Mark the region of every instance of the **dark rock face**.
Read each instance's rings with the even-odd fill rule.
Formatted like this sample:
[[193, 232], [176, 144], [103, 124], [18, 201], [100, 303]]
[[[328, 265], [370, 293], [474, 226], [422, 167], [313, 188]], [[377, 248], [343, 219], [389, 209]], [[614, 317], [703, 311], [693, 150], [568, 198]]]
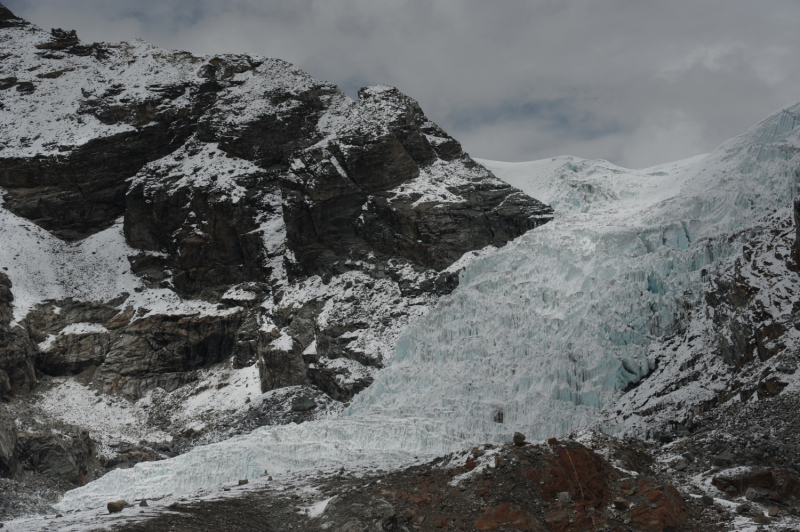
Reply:
[[[349, 401], [355, 395], [369, 386], [373, 381], [372, 375], [353, 378], [349, 373], [337, 368], [328, 368], [317, 359], [313, 359], [316, 361], [313, 366], [309, 365], [307, 372], [310, 382], [329, 396], [340, 401]], [[340, 379], [339, 376], [344, 376], [344, 379]]]
[[[33, 339], [39, 343], [36, 358], [36, 368], [43, 373], [54, 376], [69, 375], [77, 375], [92, 366], [98, 366], [103, 363], [110, 347], [110, 335], [105, 325], [112, 327], [121, 325], [124, 321], [116, 318], [120, 311], [116, 307], [126, 299], [127, 294], [105, 304], [72, 300], [59, 301], [57, 306], [52, 303], [40, 305], [28, 314], [24, 322], [25, 328]], [[90, 326], [87, 330], [79, 330], [69, 334], [60, 333], [72, 324], [81, 324]]]
[[763, 490], [764, 498], [773, 499], [777, 496], [782, 498], [795, 497], [800, 498], [800, 481], [787, 471], [766, 469], [754, 472], [736, 472], [734, 474], [714, 476], [711, 483], [720, 490], [732, 496], [739, 496], [744, 494], [750, 489]]
[[36, 376], [34, 367], [35, 353], [34, 345], [24, 328], [12, 323], [13, 313], [13, 295], [11, 291], [12, 284], [7, 275], [0, 271], [0, 399], [8, 399], [11, 394], [16, 391], [22, 392], [31, 390], [36, 382]]
[[62, 437], [56, 434], [36, 434], [24, 432], [18, 432], [15, 450], [19, 462], [23, 464], [26, 469], [36, 471], [50, 477], [80, 485], [85, 484], [90, 463], [94, 458], [94, 448], [93, 443], [87, 434], [83, 433], [74, 437]]
[[[736, 263], [734, 268], [715, 278], [706, 296], [706, 303], [715, 309], [714, 322], [718, 332], [719, 354], [727, 364], [738, 370], [754, 360], [766, 362], [785, 348], [782, 336], [800, 322], [800, 317], [795, 311], [774, 316], [762, 309], [758, 297], [759, 293], [769, 290], [785, 277], [795, 283], [798, 267], [794, 259], [792, 231], [779, 236], [772, 234], [768, 240], [762, 236], [754, 238], [743, 246], [742, 256]], [[780, 264], [787, 276], [778, 276], [766, 270], [773, 264]], [[784, 220], [779, 229], [786, 231], [788, 225]]]
[[51, 30], [51, 41], [37, 45], [37, 48], [41, 49], [62, 50], [75, 46], [79, 41], [75, 30], [68, 31], [55, 28]]
[[[198, 295], [205, 289], [212, 289], [250, 281], [268, 279], [272, 269], [265, 265], [270, 257], [264, 245], [260, 227], [263, 222], [281, 217], [279, 193], [275, 176], [245, 161], [231, 162], [223, 151], [195, 141], [187, 144], [167, 161], [149, 166], [141, 172], [127, 195], [124, 228], [127, 241], [135, 248], [166, 253], [167, 258], [162, 261], [161, 270], [168, 268], [172, 275], [171, 284], [181, 295]], [[190, 180], [174, 170], [179, 165], [185, 168], [189, 163], [202, 174]]]
[[14, 420], [10, 418], [7, 414], [0, 412], [0, 477], [10, 477], [14, 475], [17, 469], [17, 464], [14, 452], [16, 441], [16, 428]]
[[180, 145], [180, 135], [176, 138], [172, 129], [167, 124], [155, 124], [132, 133], [123, 133], [108, 138], [92, 140], [66, 156], [38, 156], [30, 158], [0, 158], [0, 184], [6, 191], [4, 207], [18, 215], [31, 220], [60, 237], [66, 239], [78, 239], [106, 228], [125, 211], [126, 179], [133, 176], [144, 164], [167, 154]]
[[94, 382], [107, 391], [119, 393], [131, 399], [139, 399], [147, 390], [160, 387], [170, 392], [193, 378], [190, 371], [220, 362], [232, 354], [237, 330], [244, 318], [242, 312], [234, 312], [227, 315], [206, 317], [177, 315], [157, 315], [134, 320], [112, 336], [108, 353], [103, 364], [94, 375]]
[[795, 248], [800, 248], [800, 195], [794, 199], [793, 206], [793, 214], [795, 230]]
[[0, 4], [0, 29], [5, 28], [27, 25], [28, 23], [15, 15], [6, 7]]
[[[358, 103], [346, 112], [352, 123], [337, 132], [339, 138], [300, 153], [292, 173], [281, 181], [288, 244], [307, 274], [337, 274], [347, 270], [347, 259], [366, 260], [370, 256], [402, 258], [422, 267], [440, 270], [450, 265], [467, 251], [493, 244], [498, 246], [552, 218], [552, 209], [501, 182], [471, 160], [454, 140], [427, 119], [415, 102], [395, 89], [380, 87], [360, 90]], [[449, 172], [458, 173], [460, 178], [448, 181]], [[444, 186], [424, 187], [431, 182]]]
[[[123, 306], [127, 295], [105, 304], [67, 300], [41, 305], [29, 314], [24, 324], [33, 336], [42, 341], [51, 335], [55, 338], [41, 347], [35, 358], [38, 370], [51, 376], [76, 375], [88, 369], [98, 367], [92, 374], [91, 379], [95, 386], [108, 392], [119, 393], [131, 399], [137, 399], [149, 390], [158, 387], [171, 391], [193, 379], [192, 370], [218, 363], [236, 354], [239, 330], [246, 318], [246, 310], [240, 309], [210, 315], [192, 314], [159, 314], [136, 316], [132, 308]], [[69, 324], [82, 324], [86, 330], [68, 331]], [[53, 311], [58, 304], [58, 313]]]
[[301, 347], [295, 340], [288, 336], [284, 336], [272, 341], [263, 337], [259, 347], [258, 366], [262, 392], [284, 387], [307, 384], [309, 383], [306, 366], [303, 357]]

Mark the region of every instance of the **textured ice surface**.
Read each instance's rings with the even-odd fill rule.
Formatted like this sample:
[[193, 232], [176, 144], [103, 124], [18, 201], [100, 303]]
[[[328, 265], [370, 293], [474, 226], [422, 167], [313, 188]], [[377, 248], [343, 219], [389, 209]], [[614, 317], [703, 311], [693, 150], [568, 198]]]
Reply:
[[770, 117], [743, 135], [728, 141], [710, 155], [642, 170], [627, 170], [603, 161], [588, 161], [567, 157], [529, 163], [482, 162], [500, 177], [556, 208], [556, 220], [532, 231], [503, 248], [473, 260], [462, 273], [459, 288], [399, 337], [395, 357], [370, 388], [360, 394], [341, 418], [279, 427], [263, 427], [246, 436], [194, 450], [171, 460], [139, 464], [132, 469], [117, 470], [88, 485], [65, 494], [62, 509], [95, 506], [119, 498], [150, 497], [193, 490], [205, 486], [256, 475], [340, 463], [358, 464], [370, 460], [405, 460], [413, 456], [440, 453], [473, 443], [506, 439], [517, 429], [533, 439], [559, 435], [595, 421], [600, 408], [611, 405], [625, 387], [649, 372], [648, 346], [680, 328], [693, 301], [702, 293], [702, 269], [710, 270], [741, 246], [731, 233], [788, 204], [797, 192], [798, 104]]

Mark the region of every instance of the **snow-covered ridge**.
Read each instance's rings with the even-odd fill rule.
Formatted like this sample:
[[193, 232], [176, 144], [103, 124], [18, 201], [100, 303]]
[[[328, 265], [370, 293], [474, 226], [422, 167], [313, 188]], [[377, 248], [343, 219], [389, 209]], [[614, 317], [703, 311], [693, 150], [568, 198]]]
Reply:
[[176, 493], [260, 473], [370, 459], [392, 460], [443, 452], [474, 443], [507, 439], [516, 429], [534, 438], [558, 435], [595, 422], [601, 409], [614, 404], [624, 387], [641, 379], [652, 368], [651, 347], [684, 326], [689, 308], [702, 294], [704, 280], [742, 247], [736, 231], [755, 225], [776, 208], [787, 207], [797, 192], [800, 103], [775, 114], [707, 156], [644, 170], [625, 170], [606, 163], [566, 158], [514, 165], [484, 161], [487, 167], [519, 188], [556, 205], [557, 220], [532, 231], [494, 253], [474, 259], [460, 275], [460, 287], [399, 338], [396, 358], [356, 400], [341, 419], [257, 430], [245, 437], [198, 449], [174, 459], [117, 471], [65, 495], [62, 509], [96, 506], [112, 498], [130, 498]]

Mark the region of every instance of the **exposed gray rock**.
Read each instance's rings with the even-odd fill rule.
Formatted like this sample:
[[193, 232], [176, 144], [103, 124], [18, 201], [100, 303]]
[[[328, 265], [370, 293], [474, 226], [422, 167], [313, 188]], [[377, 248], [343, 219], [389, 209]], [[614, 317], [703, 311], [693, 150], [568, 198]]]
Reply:
[[795, 247], [800, 249], [800, 195], [794, 199], [793, 204], [793, 214], [795, 230]]
[[317, 407], [316, 403], [313, 399], [305, 397], [296, 397], [292, 402], [291, 409], [294, 411], [300, 411], [300, 412], [312, 410]]
[[263, 331], [259, 331], [259, 343], [258, 366], [262, 392], [289, 386], [309, 384], [306, 365], [304, 361], [300, 344], [295, 340], [287, 335], [282, 336], [274, 339]]
[[93, 382], [104, 390], [119, 393], [130, 399], [137, 399], [149, 390], [158, 387], [170, 392], [193, 378], [191, 371], [223, 361], [233, 354], [238, 329], [245, 317], [245, 310], [235, 310], [229, 313], [204, 316], [190, 315], [155, 315], [132, 319], [130, 323], [113, 334], [111, 343], [103, 365], [99, 367], [94, 376]]
[[81, 485], [86, 484], [86, 477], [91, 463], [94, 459], [94, 444], [86, 433], [79, 434], [74, 437], [64, 437], [51, 433], [42, 434], [23, 432], [18, 432], [15, 450], [19, 462], [25, 469], [29, 469], [53, 478]]
[[13, 313], [13, 295], [11, 291], [12, 284], [7, 275], [0, 271], [0, 399], [8, 399], [12, 393], [28, 391], [32, 389], [36, 382], [36, 376], [34, 367], [35, 353], [35, 348], [27, 332], [23, 327], [12, 323]]
[[5, 190], [4, 207], [18, 215], [30, 219], [60, 237], [67, 239], [81, 238], [110, 226], [124, 211], [124, 199], [127, 186], [126, 179], [132, 176], [146, 163], [169, 153], [179, 146], [190, 131], [176, 134], [170, 123], [158, 122], [151, 126], [132, 132], [127, 132], [102, 139], [93, 139], [66, 156], [40, 156], [33, 158], [0, 158], [0, 184]]
[[[345, 112], [352, 122], [336, 132], [337, 138], [298, 154], [295, 169], [287, 178], [281, 180], [288, 244], [307, 274], [331, 275], [349, 270], [348, 260], [370, 261], [370, 257], [402, 258], [422, 267], [440, 270], [450, 265], [467, 251], [491, 244], [499, 245], [552, 218], [552, 209], [498, 180], [463, 153], [457, 143], [426, 118], [416, 102], [392, 88], [378, 87], [359, 90], [359, 101]], [[421, 191], [402, 192], [401, 185], [410, 185], [425, 171], [426, 177], [442, 172], [442, 165], [464, 178], [441, 192], [454, 195], [449, 201], [425, 200]], [[442, 148], [440, 157], [429, 139]]]
[[0, 412], [0, 477], [11, 477], [17, 472], [17, 461], [14, 453], [16, 442], [16, 428], [14, 420], [3, 412]]

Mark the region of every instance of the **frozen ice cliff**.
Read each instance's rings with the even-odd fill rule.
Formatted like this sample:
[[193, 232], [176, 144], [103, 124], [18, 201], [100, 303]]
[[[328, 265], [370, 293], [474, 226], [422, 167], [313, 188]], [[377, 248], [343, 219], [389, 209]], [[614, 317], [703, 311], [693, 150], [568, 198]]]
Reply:
[[[129, 498], [185, 491], [267, 470], [277, 471], [368, 460], [384, 461], [443, 452], [478, 442], [505, 440], [517, 429], [535, 438], [560, 435], [600, 420], [602, 410], [620, 404], [619, 417], [602, 418], [607, 431], [636, 429], [630, 397], [655, 391], [644, 385], [623, 396], [643, 378], [660, 369], [674, 366], [662, 346], [694, 327], [694, 309], [704, 302], [710, 279], [723, 277], [751, 234], [763, 230], [777, 216], [788, 214], [797, 191], [799, 167], [794, 157], [800, 147], [800, 103], [776, 113], [708, 155], [643, 170], [627, 170], [605, 162], [563, 157], [528, 163], [480, 162], [487, 168], [520, 189], [551, 204], [557, 213], [554, 221], [524, 235], [495, 252], [474, 259], [460, 274], [458, 288], [405, 330], [397, 342], [396, 355], [368, 389], [357, 396], [341, 418], [283, 427], [264, 427], [238, 439], [199, 449], [174, 459], [114, 472], [95, 482], [64, 495], [63, 509], [97, 505], [113, 496]], [[711, 355], [703, 364], [717, 365]], [[681, 398], [690, 406], [692, 394]]]

